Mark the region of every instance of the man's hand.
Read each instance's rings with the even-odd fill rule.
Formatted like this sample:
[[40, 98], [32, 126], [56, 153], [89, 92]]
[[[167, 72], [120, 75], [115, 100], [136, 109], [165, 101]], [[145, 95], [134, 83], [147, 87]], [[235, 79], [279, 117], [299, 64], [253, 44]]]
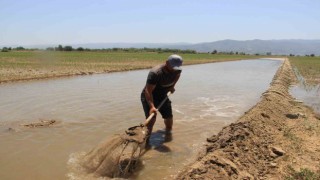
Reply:
[[175, 88], [173, 87], [172, 86], [169, 90], [171, 93], [172, 95], [175, 91]]
[[149, 115], [151, 115], [153, 112], [156, 116], [157, 112], [157, 110], [154, 106], [152, 107], [151, 107], [149, 111]]

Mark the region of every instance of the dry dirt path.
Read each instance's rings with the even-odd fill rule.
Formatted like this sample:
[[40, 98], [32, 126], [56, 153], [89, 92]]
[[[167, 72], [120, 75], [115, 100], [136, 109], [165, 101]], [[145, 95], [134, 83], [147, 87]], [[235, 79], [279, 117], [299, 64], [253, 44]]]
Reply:
[[176, 179], [283, 179], [304, 168], [314, 172], [320, 171], [320, 121], [318, 116], [314, 114], [312, 110], [297, 101], [289, 94], [288, 89], [295, 81], [295, 77], [288, 59], [286, 59], [275, 75], [269, 89], [263, 94], [259, 103], [248, 111], [236, 122], [224, 128], [217, 134], [207, 139], [207, 144], [194, 163], [189, 165], [177, 175]]

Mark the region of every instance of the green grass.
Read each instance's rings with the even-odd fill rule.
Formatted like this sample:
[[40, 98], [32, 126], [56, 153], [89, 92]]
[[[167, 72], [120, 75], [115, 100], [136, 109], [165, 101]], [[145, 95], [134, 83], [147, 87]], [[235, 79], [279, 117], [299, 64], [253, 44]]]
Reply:
[[300, 169], [300, 171], [296, 171], [290, 166], [288, 167], [289, 175], [284, 178], [287, 180], [319, 180], [320, 178], [320, 172], [314, 172], [308, 169], [304, 168]]
[[[172, 53], [131, 52], [105, 52], [101, 51], [97, 52], [79, 52], [75, 51], [69, 52], [43, 51], [12, 51], [8, 52], [0, 52], [0, 82], [19, 80], [27, 79], [44, 78], [68, 75], [73, 75], [87, 73], [99, 73], [121, 71], [150, 68], [151, 67], [158, 64], [164, 63], [167, 58]], [[231, 55], [215, 54], [215, 55], [203, 53], [204, 54], [180, 54], [184, 60], [184, 65], [207, 63], [221, 61], [226, 61], [244, 59], [249, 59], [262, 58], [262, 56], [244, 55]]]
[[293, 67], [298, 69], [299, 73], [303, 76], [307, 83], [310, 84], [320, 83], [320, 57], [290, 57], [289, 59]]

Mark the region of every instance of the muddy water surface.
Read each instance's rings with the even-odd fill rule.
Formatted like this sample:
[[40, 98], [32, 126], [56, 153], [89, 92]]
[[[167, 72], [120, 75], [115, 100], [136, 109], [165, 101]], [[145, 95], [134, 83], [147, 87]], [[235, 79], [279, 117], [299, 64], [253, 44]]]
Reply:
[[[139, 97], [147, 77], [148, 70], [135, 71], [49, 80], [4, 84], [0, 85], [0, 179], [69, 179], [76, 178], [77, 174], [71, 173], [68, 168], [68, 164], [73, 161], [73, 154], [89, 150], [94, 147], [101, 141], [117, 133], [122, 133], [126, 128], [143, 122], [144, 117]], [[162, 130], [163, 126], [162, 118], [158, 117], [151, 140], [152, 149], [143, 156], [143, 166], [132, 178], [137, 179], [170, 179], [185, 165], [193, 160], [197, 152], [207, 137], [217, 132], [224, 126], [233, 122], [247, 110], [258, 102], [261, 94], [266, 90], [281, 62], [274, 60], [245, 60], [241, 61], [188, 66], [184, 67], [181, 78], [176, 87], [176, 92], [169, 98], [173, 101], [174, 121], [174, 128], [172, 136], [165, 136]], [[20, 125], [41, 120], [57, 120], [58, 124], [45, 128], [25, 128]]]

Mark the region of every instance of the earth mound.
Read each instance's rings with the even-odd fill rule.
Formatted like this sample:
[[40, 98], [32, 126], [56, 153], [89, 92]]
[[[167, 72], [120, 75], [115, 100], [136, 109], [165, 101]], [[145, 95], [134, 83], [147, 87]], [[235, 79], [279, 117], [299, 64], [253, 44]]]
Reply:
[[318, 171], [320, 168], [320, 122], [312, 110], [293, 98], [289, 93], [289, 88], [295, 81], [295, 76], [288, 60], [286, 59], [276, 73], [268, 90], [262, 94], [261, 101], [243, 115], [237, 122], [225, 127], [217, 134], [207, 139], [207, 143], [204, 151], [200, 153], [196, 161], [183, 169], [176, 177], [176, 179], [284, 179], [291, 176], [294, 172], [299, 171], [303, 168], [313, 171]]

